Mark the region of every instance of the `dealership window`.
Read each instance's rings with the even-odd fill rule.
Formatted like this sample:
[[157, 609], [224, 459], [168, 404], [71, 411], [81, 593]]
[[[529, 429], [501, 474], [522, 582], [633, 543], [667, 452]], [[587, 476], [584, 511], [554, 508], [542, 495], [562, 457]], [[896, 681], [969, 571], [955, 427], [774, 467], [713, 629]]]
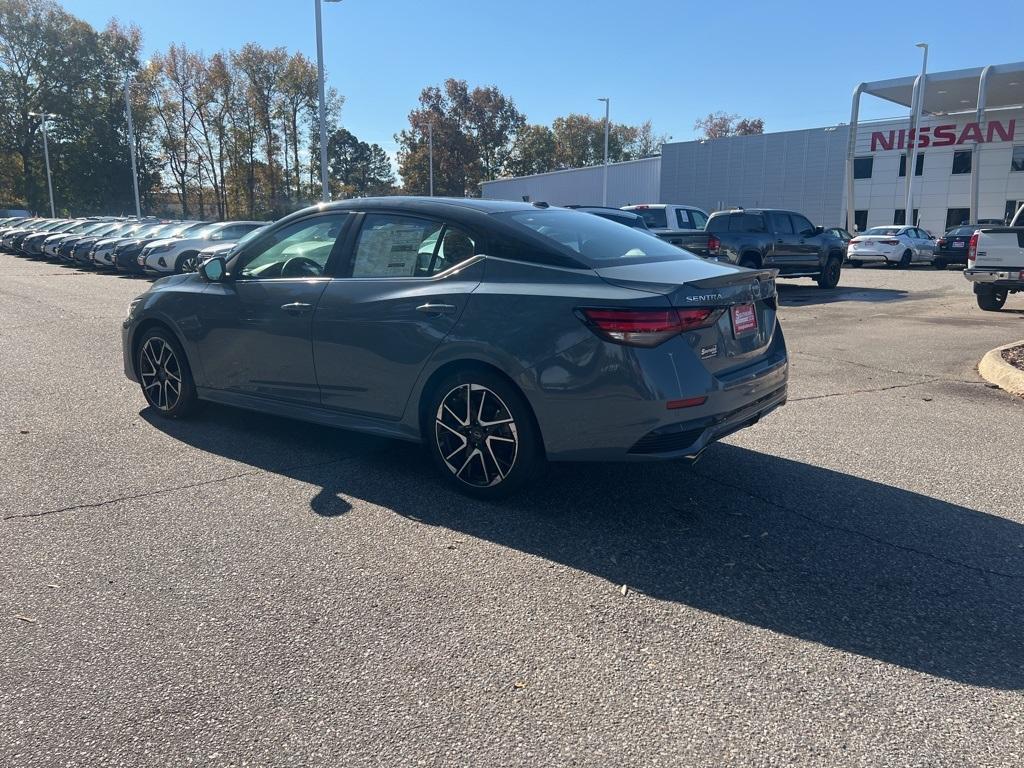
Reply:
[[947, 210], [946, 223], [946, 230], [970, 222], [970, 208], [951, 208]]
[[1007, 200], [1005, 208], [1005, 222], [1008, 226], [1013, 219], [1019, 207], [1024, 206], [1024, 200]]
[[972, 151], [955, 151], [953, 157], [952, 174], [967, 174], [971, 173], [972, 167]]
[[[924, 157], [923, 153], [916, 154], [915, 167], [915, 176], [923, 176]], [[906, 154], [902, 154], [900, 158], [899, 173], [899, 177], [906, 177], [906, 168], [907, 158]]]
[[864, 232], [867, 228], [868, 210], [855, 210], [855, 229], [859, 232]]
[[1011, 171], [1024, 171], [1024, 145], [1014, 146], [1011, 164]]
[[[893, 225], [906, 225], [906, 213], [905, 209], [895, 209], [893, 221]], [[919, 222], [919, 209], [913, 209], [913, 223]]]
[[868, 179], [872, 177], [873, 163], [873, 157], [860, 157], [854, 159], [854, 179]]

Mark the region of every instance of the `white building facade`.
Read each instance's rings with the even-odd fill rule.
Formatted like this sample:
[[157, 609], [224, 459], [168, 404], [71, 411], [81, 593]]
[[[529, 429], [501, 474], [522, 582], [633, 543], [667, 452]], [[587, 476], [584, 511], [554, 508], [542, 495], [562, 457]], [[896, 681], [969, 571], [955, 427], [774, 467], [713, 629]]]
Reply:
[[[850, 124], [822, 128], [664, 144], [661, 157], [608, 166], [608, 206], [653, 202], [693, 205], [709, 211], [733, 207], [776, 207], [799, 211], [821, 226], [847, 226], [850, 230], [906, 222], [907, 192], [910, 181], [914, 212], [908, 219], [935, 234], [965, 222], [1006, 221], [1024, 201], [1024, 62], [887, 80], [856, 86]], [[556, 205], [601, 205], [604, 168], [600, 166], [483, 183], [484, 198], [543, 201]], [[909, 109], [920, 100], [920, 125], [915, 125], [913, 110], [906, 118], [858, 124], [860, 100], [866, 94]], [[913, 145], [915, 174], [908, 180], [906, 165]]]

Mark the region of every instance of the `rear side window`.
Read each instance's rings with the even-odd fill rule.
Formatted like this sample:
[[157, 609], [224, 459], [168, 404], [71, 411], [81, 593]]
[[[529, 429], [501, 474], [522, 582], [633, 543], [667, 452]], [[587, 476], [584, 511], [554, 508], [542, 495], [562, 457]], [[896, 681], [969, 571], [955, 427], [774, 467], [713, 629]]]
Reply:
[[431, 220], [392, 214], [367, 214], [360, 232], [353, 263], [352, 278], [412, 277], [427, 277], [445, 270], [475, 255], [475, 241], [461, 230]]
[[756, 233], [765, 232], [766, 228], [762, 215], [749, 213], [736, 213], [729, 216], [729, 231], [734, 232]]
[[777, 234], [792, 234], [794, 231], [788, 215], [784, 213], [774, 212], [770, 214], [770, 219], [773, 231]]
[[666, 209], [662, 208], [647, 208], [645, 209], [634, 209], [632, 212], [637, 214], [642, 217], [649, 228], [668, 228]]
[[688, 229], [693, 227], [689, 217], [688, 212], [684, 209], [677, 209], [676, 212], [677, 226], [681, 229]]

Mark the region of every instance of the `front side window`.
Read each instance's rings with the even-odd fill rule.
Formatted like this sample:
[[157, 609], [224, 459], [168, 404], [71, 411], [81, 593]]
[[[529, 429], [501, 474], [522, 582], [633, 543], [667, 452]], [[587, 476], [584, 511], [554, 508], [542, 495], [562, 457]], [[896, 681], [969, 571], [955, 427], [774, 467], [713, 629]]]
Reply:
[[251, 253], [243, 253], [239, 275], [243, 278], [253, 279], [318, 277], [324, 274], [331, 253], [348, 217], [349, 213], [341, 212], [311, 217], [280, 228], [258, 242]]
[[692, 220], [694, 229], [704, 229], [707, 223], [708, 218], [702, 211], [690, 208], [689, 213]]
[[806, 236], [810, 236], [814, 234], [815, 228], [808, 219], [801, 215], [797, 214], [790, 214], [790, 218], [792, 219], [794, 228], [797, 233]]
[[873, 163], [873, 157], [862, 157], [854, 159], [854, 179], [868, 179], [872, 177]]
[[971, 173], [972, 167], [972, 151], [955, 151], [953, 157], [952, 174], [967, 174]]

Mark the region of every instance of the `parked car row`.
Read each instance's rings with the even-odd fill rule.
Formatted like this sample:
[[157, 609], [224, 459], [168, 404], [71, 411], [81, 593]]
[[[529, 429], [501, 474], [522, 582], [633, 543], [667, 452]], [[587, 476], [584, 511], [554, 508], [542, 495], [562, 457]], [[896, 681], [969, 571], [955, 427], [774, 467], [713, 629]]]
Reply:
[[200, 253], [207, 248], [223, 246], [229, 247], [249, 233], [264, 226], [267, 222], [253, 221], [220, 222], [100, 217], [69, 219], [54, 219], [15, 217], [0, 220], [0, 250], [24, 257], [58, 260], [89, 268], [135, 274], [163, 275], [194, 271], [200, 262]]

